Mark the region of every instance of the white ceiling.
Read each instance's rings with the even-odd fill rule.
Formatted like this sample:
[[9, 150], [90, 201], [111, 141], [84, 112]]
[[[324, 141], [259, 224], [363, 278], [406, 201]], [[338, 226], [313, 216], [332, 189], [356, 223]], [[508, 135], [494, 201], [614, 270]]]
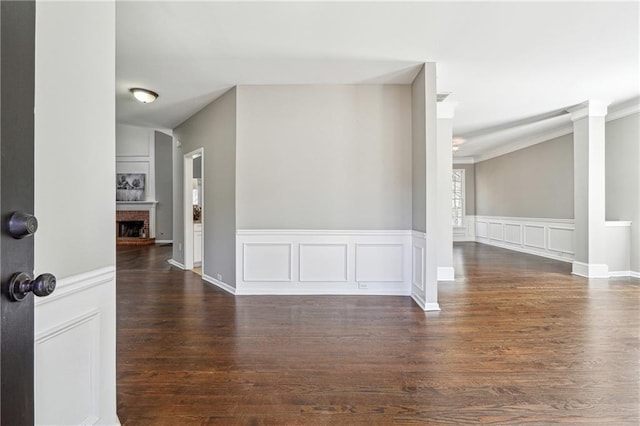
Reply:
[[[566, 125], [569, 119], [563, 113], [566, 108], [592, 98], [617, 105], [640, 95], [640, 14], [638, 2], [535, 2], [420, 2], [292, 3], [121, 1], [117, 2], [117, 118], [120, 123], [171, 129], [236, 84], [323, 84], [410, 83], [422, 62], [437, 62], [437, 91], [452, 93], [446, 101], [457, 102], [453, 134], [467, 138], [457, 156], [474, 156], [534, 133]], [[156, 103], [144, 105], [134, 101], [127, 90], [132, 87], [145, 87], [161, 94]]]

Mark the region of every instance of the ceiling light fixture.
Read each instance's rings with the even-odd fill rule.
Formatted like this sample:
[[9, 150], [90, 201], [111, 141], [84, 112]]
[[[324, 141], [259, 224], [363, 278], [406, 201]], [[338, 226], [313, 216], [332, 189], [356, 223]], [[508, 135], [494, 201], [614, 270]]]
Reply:
[[457, 137], [452, 139], [452, 143], [454, 146], [458, 146], [461, 145], [466, 142], [466, 139], [459, 137]]
[[129, 90], [137, 100], [143, 103], [150, 103], [156, 100], [159, 95], [155, 92], [146, 89], [140, 88], [133, 88]]

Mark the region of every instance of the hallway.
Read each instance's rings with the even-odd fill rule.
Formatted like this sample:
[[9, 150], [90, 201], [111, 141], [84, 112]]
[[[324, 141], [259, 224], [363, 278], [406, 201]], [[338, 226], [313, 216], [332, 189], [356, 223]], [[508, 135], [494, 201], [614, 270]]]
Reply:
[[409, 297], [335, 296], [244, 296], [236, 298], [200, 280], [200, 276], [173, 268], [166, 261], [171, 255], [171, 246], [139, 247], [117, 247], [117, 366], [118, 414], [123, 425], [283, 424], [510, 423], [592, 422], [602, 424], [638, 424], [640, 400], [640, 281], [635, 279], [588, 280], [570, 275], [570, 264], [474, 243], [455, 243], [454, 258], [457, 280], [439, 284], [440, 313], [423, 313]]

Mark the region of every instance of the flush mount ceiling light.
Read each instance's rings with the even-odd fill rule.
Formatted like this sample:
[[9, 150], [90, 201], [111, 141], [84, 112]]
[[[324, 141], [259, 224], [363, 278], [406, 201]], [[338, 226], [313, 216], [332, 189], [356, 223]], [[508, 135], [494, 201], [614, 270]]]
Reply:
[[155, 92], [146, 89], [140, 88], [133, 88], [129, 90], [137, 100], [143, 103], [150, 103], [156, 100], [159, 95]]
[[452, 141], [453, 146], [457, 146], [461, 145], [466, 142], [466, 139], [459, 137], [455, 137], [457, 138], [453, 138]]

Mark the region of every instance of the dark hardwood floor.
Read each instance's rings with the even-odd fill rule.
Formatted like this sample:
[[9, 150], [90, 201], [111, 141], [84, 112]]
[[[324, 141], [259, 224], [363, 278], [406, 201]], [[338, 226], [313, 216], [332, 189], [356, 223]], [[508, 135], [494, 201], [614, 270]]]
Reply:
[[169, 267], [170, 247], [118, 247], [117, 268], [117, 357], [118, 413], [123, 425], [290, 424], [447, 424], [476, 423], [515, 424], [588, 423], [612, 425], [640, 424], [640, 281], [635, 279], [588, 280], [570, 275], [569, 264], [473, 243], [462, 243], [454, 246], [457, 281], [439, 284], [440, 313], [424, 313], [407, 297], [246, 296], [235, 298], [201, 281], [198, 275]]

